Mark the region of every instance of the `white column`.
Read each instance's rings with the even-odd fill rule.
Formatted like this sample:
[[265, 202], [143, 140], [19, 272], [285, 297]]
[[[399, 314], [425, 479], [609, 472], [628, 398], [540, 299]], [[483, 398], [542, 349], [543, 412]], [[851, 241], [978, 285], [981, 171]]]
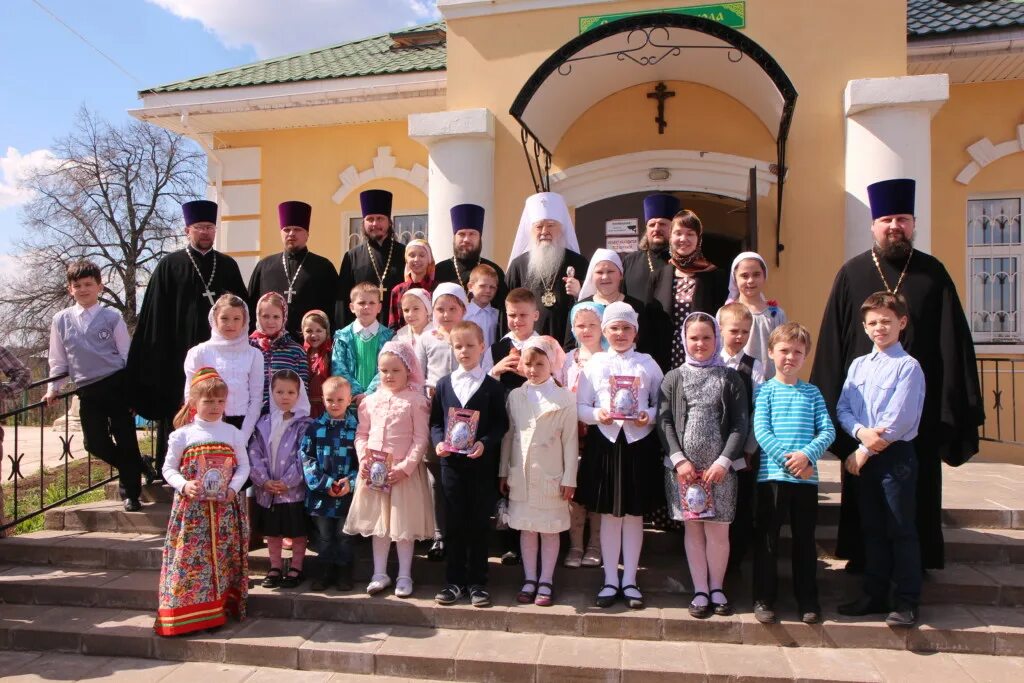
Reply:
[[928, 253], [931, 247], [931, 118], [949, 98], [949, 83], [947, 74], [851, 80], [847, 83], [844, 95], [846, 119], [845, 166], [846, 208], [845, 213], [845, 257], [849, 258], [870, 248], [872, 241], [870, 231], [871, 217], [866, 186], [880, 180], [903, 177], [916, 179], [916, 224], [915, 247]]
[[409, 115], [408, 120], [408, 136], [424, 145], [429, 149], [428, 215], [429, 226], [428, 237], [436, 262], [452, 257], [452, 232], [449, 212], [452, 206], [462, 203], [478, 204], [486, 210], [481, 253], [486, 257], [492, 256], [494, 240], [493, 218], [494, 180], [494, 116], [486, 109], [477, 109]]

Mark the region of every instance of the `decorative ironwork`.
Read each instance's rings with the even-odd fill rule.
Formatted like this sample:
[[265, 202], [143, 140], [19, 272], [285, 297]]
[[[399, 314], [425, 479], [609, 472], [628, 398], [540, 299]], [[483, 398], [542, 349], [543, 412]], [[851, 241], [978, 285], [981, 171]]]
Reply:
[[[550, 178], [551, 154], [532, 134], [524, 125], [521, 129], [521, 140], [535, 190], [537, 193], [550, 191]], [[532, 157], [531, 154], [531, 141], [532, 143]]]
[[[669, 44], [671, 35], [667, 27], [663, 26], [633, 28], [627, 35], [626, 42], [628, 47], [616, 50], [565, 59], [558, 67], [557, 72], [563, 76], [571, 75], [574, 63], [613, 56], [619, 61], [629, 60], [641, 66], [655, 66], [668, 57], [681, 55], [684, 49], [701, 49], [725, 51], [728, 60], [733, 63], [737, 63], [743, 59], [743, 52], [730, 45], [719, 45]], [[636, 56], [636, 54], [649, 48], [661, 51], [651, 55]], [[664, 33], [665, 44], [658, 42], [654, 37], [655, 32]], [[634, 46], [635, 41], [639, 43]]]
[[11, 464], [11, 472], [6, 479], [9, 481], [16, 479], [23, 479], [25, 478], [21, 471], [20, 466], [21, 462], [24, 457], [24, 453], [17, 455], [8, 455], [7, 457]]
[[[987, 413], [987, 419], [980, 429], [980, 440], [1020, 444], [1017, 427], [1017, 408], [1016, 391], [1021, 362], [1011, 358], [979, 358], [977, 361], [980, 386], [982, 396], [990, 395], [992, 399], [992, 411]], [[1010, 405], [1003, 404], [1008, 392]], [[1009, 420], [1009, 424], [1005, 424], [1004, 418]]]
[[62, 445], [62, 452], [60, 455], [60, 459], [65, 462], [75, 459], [71, 451], [71, 442], [75, 435], [66, 436], [60, 436], [58, 437]]

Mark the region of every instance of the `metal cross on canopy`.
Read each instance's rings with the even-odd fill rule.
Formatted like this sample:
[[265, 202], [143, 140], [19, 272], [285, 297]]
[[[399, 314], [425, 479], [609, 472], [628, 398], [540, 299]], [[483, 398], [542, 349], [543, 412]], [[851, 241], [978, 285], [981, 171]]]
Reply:
[[657, 115], [654, 119], [658, 126], [658, 130], [659, 134], [663, 134], [664, 130], [667, 125], [667, 121], [664, 116], [664, 106], [667, 99], [676, 95], [675, 91], [669, 91], [664, 82], [659, 82], [655, 87], [653, 91], [646, 94], [647, 98], [657, 100]]

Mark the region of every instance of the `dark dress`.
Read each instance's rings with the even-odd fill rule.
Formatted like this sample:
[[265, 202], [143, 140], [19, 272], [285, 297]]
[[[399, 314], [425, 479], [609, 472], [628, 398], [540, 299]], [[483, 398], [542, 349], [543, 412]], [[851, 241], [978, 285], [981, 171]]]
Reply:
[[260, 297], [267, 292], [278, 292], [288, 300], [289, 278], [294, 277], [294, 292], [288, 307], [288, 318], [285, 326], [290, 335], [298, 341], [302, 341], [301, 324], [303, 316], [311, 310], [319, 309], [326, 312], [333, 331], [336, 301], [337, 272], [331, 260], [303, 249], [291, 254], [287, 254], [288, 274], [287, 278], [282, 263], [282, 252], [263, 258], [256, 266], [250, 278], [248, 290], [251, 294], [250, 311], [251, 327], [255, 330], [256, 314], [255, 307]]
[[335, 328], [339, 329], [351, 323], [355, 318], [349, 310], [350, 292], [355, 285], [364, 282], [369, 282], [375, 286], [380, 286], [380, 274], [384, 274], [382, 305], [378, 320], [382, 325], [387, 325], [390, 303], [390, 293], [395, 286], [404, 280], [405, 254], [405, 244], [395, 240], [392, 234], [381, 245], [369, 239], [347, 252], [343, 258], [339, 272], [337, 295], [337, 304], [334, 322]]
[[477, 260], [467, 260], [451, 258], [436, 264], [434, 276], [435, 284], [446, 282], [460, 283], [468, 291], [470, 272], [478, 265], [488, 265], [496, 271], [498, 278], [498, 286], [497, 291], [491, 302], [492, 306], [499, 311], [499, 317], [503, 317], [504, 311], [504, 300], [509, 290], [506, 280], [506, 275], [503, 269], [492, 261], [482, 257]]
[[[917, 518], [923, 568], [942, 568], [945, 562], [941, 515], [941, 462], [958, 467], [979, 450], [978, 427], [984, 423], [984, 409], [971, 333], [954, 284], [941, 262], [928, 254], [914, 250], [899, 292], [908, 300], [910, 323], [903, 334], [903, 347], [919, 362], [928, 381], [918, 436], [913, 442], [918, 457]], [[856, 441], [840, 428], [834, 411], [849, 367], [854, 358], [870, 352], [873, 343], [862, 331], [859, 307], [870, 294], [886, 289], [868, 251], [849, 260], [837, 274], [823, 319], [810, 381], [820, 389], [835, 424], [837, 436], [830, 450], [842, 459], [856, 449]], [[861, 562], [864, 551], [856, 494], [857, 478], [844, 475], [836, 555]], [[905, 262], [894, 264], [879, 258], [879, 264], [890, 286], [897, 284]]]
[[[580, 254], [567, 249], [555, 277], [552, 290], [557, 298], [554, 305], [549, 307], [544, 305], [541, 300], [545, 290], [540, 286], [530, 287], [537, 300], [537, 305], [540, 315], [535, 327], [536, 332], [541, 335], [548, 335], [558, 339], [563, 338], [569, 311], [576, 302], [575, 298], [567, 294], [563, 279], [566, 275], [566, 269], [571, 266], [575, 269], [575, 277], [584, 277], [589, 264]], [[530, 253], [526, 252], [514, 259], [510, 265], [507, 277], [509, 290], [519, 287], [528, 287], [528, 266]], [[506, 316], [500, 316], [499, 328], [502, 335], [508, 332]]]
[[693, 288], [687, 290], [686, 281], [675, 277], [675, 267], [668, 263], [656, 271], [651, 277], [645, 300], [645, 314], [644, 318], [649, 334], [645, 333], [638, 349], [651, 355], [666, 374], [685, 360], [680, 333], [683, 319], [691, 312], [704, 312], [714, 317], [728, 296], [728, 272], [714, 267], [688, 276], [692, 281]]

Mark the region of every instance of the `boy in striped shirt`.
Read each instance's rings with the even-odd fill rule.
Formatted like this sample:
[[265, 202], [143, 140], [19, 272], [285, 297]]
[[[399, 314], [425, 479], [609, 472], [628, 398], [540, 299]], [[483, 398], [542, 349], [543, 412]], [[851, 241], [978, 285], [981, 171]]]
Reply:
[[775, 623], [774, 605], [777, 595], [777, 557], [780, 528], [785, 519], [789, 518], [793, 547], [792, 556], [794, 591], [802, 621], [811, 625], [821, 620], [816, 577], [816, 553], [815, 535], [818, 483], [816, 463], [835, 439], [835, 430], [822, 396], [817, 387], [798, 378], [811, 342], [810, 333], [801, 324], [789, 322], [773, 330], [769, 338], [768, 353], [776, 368], [776, 376], [763, 384], [756, 398], [753, 421], [755, 437], [762, 450], [757, 480], [755, 527], [754, 585], [753, 590], [755, 618], [762, 623]]

